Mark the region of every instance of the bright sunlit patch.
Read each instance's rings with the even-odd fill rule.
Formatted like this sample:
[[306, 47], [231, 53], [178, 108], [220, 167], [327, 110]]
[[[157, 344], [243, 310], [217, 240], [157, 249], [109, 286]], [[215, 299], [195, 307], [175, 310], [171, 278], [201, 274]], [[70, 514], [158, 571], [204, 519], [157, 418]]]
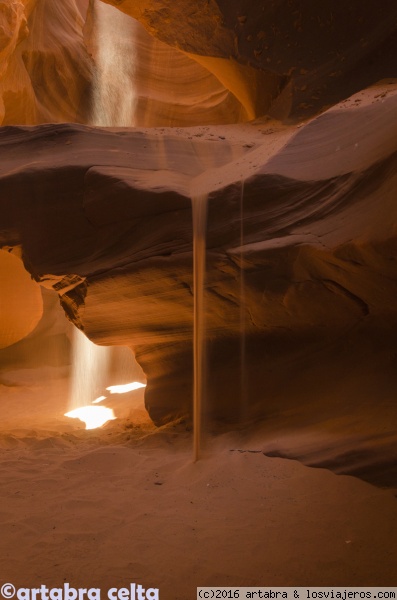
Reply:
[[133, 382], [131, 383], [120, 385], [110, 386], [106, 388], [112, 394], [121, 394], [138, 389], [146, 386], [147, 385], [139, 382]]
[[116, 419], [113, 410], [102, 406], [83, 406], [83, 407], [75, 409], [65, 414], [66, 417], [77, 418], [82, 421], [86, 424], [86, 429], [95, 429], [100, 427], [110, 420]]
[[92, 401], [92, 404], [96, 404], [101, 402], [106, 399], [106, 396], [101, 396]]

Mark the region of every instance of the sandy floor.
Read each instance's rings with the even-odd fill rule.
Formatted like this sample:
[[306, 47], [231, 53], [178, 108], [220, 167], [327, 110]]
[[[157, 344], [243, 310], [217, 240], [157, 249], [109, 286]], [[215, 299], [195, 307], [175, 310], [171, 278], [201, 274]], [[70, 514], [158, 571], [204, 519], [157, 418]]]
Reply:
[[326, 470], [309, 468], [291, 460], [267, 457], [245, 442], [242, 449], [238, 434], [227, 434], [207, 441], [205, 456], [196, 464], [191, 463], [191, 436], [182, 425], [156, 431], [147, 424], [128, 428], [116, 421], [100, 431], [51, 434], [40, 430], [0, 435], [1, 496], [0, 581], [30, 587], [41, 584], [56, 588], [66, 582], [79, 587], [100, 587], [104, 598], [108, 587], [122, 587], [132, 582], [159, 589], [162, 600], [185, 600], [195, 597], [196, 585], [278, 586], [317, 585], [342, 586], [397, 585], [397, 502], [392, 492], [383, 491], [352, 477], [336, 475]]

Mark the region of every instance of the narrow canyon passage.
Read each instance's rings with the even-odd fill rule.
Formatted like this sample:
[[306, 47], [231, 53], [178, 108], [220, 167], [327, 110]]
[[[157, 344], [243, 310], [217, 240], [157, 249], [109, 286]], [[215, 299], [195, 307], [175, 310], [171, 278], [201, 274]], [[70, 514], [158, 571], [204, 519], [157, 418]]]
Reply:
[[376, 2], [258, 2], [117, 0], [17, 0], [0, 7], [0, 309], [0, 587], [10, 583], [18, 589], [47, 587], [99, 588], [104, 599], [109, 589], [128, 589], [132, 600], [139, 597], [184, 600], [196, 597], [197, 586], [396, 586], [397, 530], [397, 321], [396, 204], [397, 178], [397, 7], [387, 0], [380, 11]]

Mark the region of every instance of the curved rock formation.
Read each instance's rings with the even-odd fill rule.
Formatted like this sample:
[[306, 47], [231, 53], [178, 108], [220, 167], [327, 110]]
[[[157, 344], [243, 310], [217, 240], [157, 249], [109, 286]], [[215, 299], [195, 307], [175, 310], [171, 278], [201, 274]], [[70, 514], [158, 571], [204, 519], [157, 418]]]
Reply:
[[378, 2], [371, 0], [364, 3], [356, 0], [340, 3], [329, 0], [318, 2], [307, 0], [276, 0], [266, 3], [255, 0], [212, 0], [172, 2], [161, 0], [103, 0], [141, 21], [150, 34], [194, 56], [215, 74], [222, 72], [224, 85], [238, 97], [242, 88], [240, 79], [236, 80], [234, 69], [229, 70], [224, 66], [227, 61], [250, 66], [259, 73], [262, 81], [278, 81], [281, 93], [271, 109], [274, 116], [295, 119], [312, 115], [383, 78], [396, 76], [395, 58], [397, 51], [397, 35], [396, 26], [397, 8], [393, 0], [384, 1], [381, 11]]
[[[394, 58], [397, 48], [396, 9], [392, 0], [387, 0], [380, 12], [374, 0], [364, 3], [352, 0], [342, 5], [329, 1], [320, 3], [279, 0], [272, 3], [228, 3], [212, 0], [199, 5], [189, 0], [172, 4], [159, 0], [122, 1], [70, 0], [66, 2], [14, 0], [1, 4], [0, 23], [2, 34], [0, 41], [0, 119], [3, 124], [36, 124], [50, 122], [71, 122], [108, 124], [96, 119], [93, 105], [98, 78], [98, 37], [103, 38], [95, 15], [106, 12], [106, 4], [115, 6], [106, 19], [109, 24], [117, 8], [140, 21], [151, 35], [147, 34], [137, 22], [134, 26], [135, 50], [131, 53], [122, 39], [131, 34], [126, 15], [123, 27], [119, 16], [114, 25], [118, 53], [131, 61], [130, 74], [123, 84], [137, 96], [137, 110], [133, 120], [122, 125], [157, 126], [187, 126], [241, 122], [269, 114], [274, 118], [295, 120], [311, 116], [379, 80], [397, 76]], [[114, 98], [114, 114], [120, 103]]]
[[0, 16], [3, 35], [0, 41], [0, 96], [1, 100], [0, 119], [3, 125], [12, 124], [34, 124], [47, 122], [86, 121], [88, 117], [87, 111], [89, 107], [89, 89], [92, 77], [92, 62], [84, 45], [82, 32], [84, 21], [74, 0], [69, 0], [60, 3], [49, 0], [38, 0], [31, 2], [12, 0], [12, 2], [3, 2]]
[[41, 289], [31, 278], [24, 268], [20, 259], [7, 252], [0, 252], [0, 349], [11, 346], [28, 335], [36, 326], [42, 315], [42, 304]]
[[[279, 93], [279, 76], [266, 77], [249, 66], [243, 66], [232, 60], [192, 57], [150, 36], [139, 23], [110, 6], [96, 0], [88, 6], [88, 0], [60, 2], [47, 0], [25, 3], [15, 0], [1, 5], [0, 23], [3, 33], [0, 43], [0, 121], [3, 125], [18, 124], [37, 124], [51, 122], [73, 122], [106, 125], [139, 126], [189, 126], [209, 124], [235, 123], [251, 119], [266, 112], [275, 96]], [[99, 60], [100, 54], [107, 55], [118, 53], [126, 64], [125, 73], [119, 73], [116, 86], [111, 87], [109, 77], [114, 65], [104, 74]], [[131, 108], [131, 117], [120, 120], [120, 105], [127, 94], [134, 95], [136, 100]], [[106, 119], [100, 118], [101, 104], [107, 95], [109, 105]], [[99, 90], [102, 76], [106, 76], [108, 90]], [[227, 88], [232, 80], [234, 89]], [[99, 25], [106, 22], [106, 30]]]
[[[257, 99], [252, 97], [251, 86], [246, 86], [245, 96], [240, 101], [222, 85], [221, 81], [205, 68], [185, 54], [150, 36], [141, 24], [110, 6], [97, 1], [91, 3], [85, 28], [86, 43], [95, 63], [91, 124], [106, 126], [188, 126], [212, 124], [235, 123], [248, 120], [256, 114], [252, 107]], [[265, 96], [262, 101], [262, 106], [269, 106], [269, 98]]]
[[[191, 416], [192, 385], [193, 265], [192, 201], [208, 199], [206, 304], [206, 416], [211, 427], [223, 429], [224, 423], [260, 422], [260, 450], [270, 455], [297, 457], [304, 462], [355, 474], [381, 485], [393, 485], [397, 472], [395, 336], [397, 327], [396, 196], [397, 137], [396, 30], [397, 8], [393, 0], [360, 2], [277, 0], [271, 2], [233, 1], [106, 0], [105, 6], [95, 0], [0, 0], [0, 145], [0, 247], [21, 251], [24, 265], [37, 282], [56, 291], [68, 318], [97, 344], [130, 346], [148, 378], [144, 402], [157, 425]], [[41, 315], [41, 298], [37, 285], [24, 272], [23, 295], [1, 310], [0, 347], [11, 344], [30, 332]], [[107, 65], [106, 36], [119, 60]], [[11, 337], [9, 315], [19, 311]], [[69, 349], [66, 332], [61, 332], [64, 355]], [[37, 348], [38, 338], [27, 337], [27, 347]], [[13, 347], [6, 360], [13, 361], [19, 350]], [[4, 253], [2, 259], [16, 262], [16, 258]], [[112, 87], [112, 68], [118, 82]]]
[[[192, 248], [191, 199], [208, 194], [207, 281], [207, 414], [222, 420], [246, 421], [265, 417], [268, 424], [265, 452], [287, 452], [318, 462], [320, 455], [344, 472], [376, 473], [383, 484], [397, 446], [392, 424], [395, 417], [395, 351], [397, 270], [394, 259], [397, 219], [394, 200], [396, 191], [397, 87], [386, 82], [361, 93], [302, 126], [285, 127], [269, 121], [218, 128], [108, 130], [72, 125], [49, 125], [36, 128], [3, 128], [0, 132], [0, 244], [22, 246], [25, 265], [37, 280], [57, 290], [68, 316], [97, 343], [131, 345], [147, 377], [146, 406], [157, 425], [190, 413], [192, 382]], [[327, 445], [333, 443], [332, 460], [327, 454]]]

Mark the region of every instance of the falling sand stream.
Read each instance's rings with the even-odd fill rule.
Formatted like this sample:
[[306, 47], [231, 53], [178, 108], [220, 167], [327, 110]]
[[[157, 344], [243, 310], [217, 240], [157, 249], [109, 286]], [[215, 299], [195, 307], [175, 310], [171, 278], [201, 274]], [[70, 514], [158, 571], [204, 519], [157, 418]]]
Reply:
[[244, 180], [241, 180], [240, 203], [240, 287], [239, 293], [240, 297], [240, 312], [239, 316], [240, 324], [240, 412], [239, 417], [243, 421], [246, 415], [247, 401], [247, 386], [245, 365], [246, 361], [246, 308], [245, 285], [244, 260]]
[[192, 197], [193, 241], [193, 285], [194, 303], [193, 336], [194, 381], [193, 386], [193, 457], [195, 462], [200, 458], [202, 430], [202, 415], [204, 395], [205, 367], [205, 297], [204, 293], [205, 271], [206, 245], [207, 203], [208, 198], [206, 194]]
[[[206, 365], [205, 358], [206, 320], [205, 285], [206, 257], [206, 239], [208, 195], [203, 194], [192, 197], [193, 241], [193, 284], [194, 306], [193, 331], [193, 457], [195, 462], [200, 459], [202, 444], [202, 419], [204, 403], [206, 377], [205, 376]], [[246, 316], [244, 262], [244, 180], [241, 181], [239, 214], [240, 226], [240, 253], [239, 257], [240, 267], [240, 278], [239, 285], [240, 307], [239, 315], [240, 335], [240, 400], [239, 419], [244, 420], [247, 403], [247, 383], [245, 375], [246, 349]]]

